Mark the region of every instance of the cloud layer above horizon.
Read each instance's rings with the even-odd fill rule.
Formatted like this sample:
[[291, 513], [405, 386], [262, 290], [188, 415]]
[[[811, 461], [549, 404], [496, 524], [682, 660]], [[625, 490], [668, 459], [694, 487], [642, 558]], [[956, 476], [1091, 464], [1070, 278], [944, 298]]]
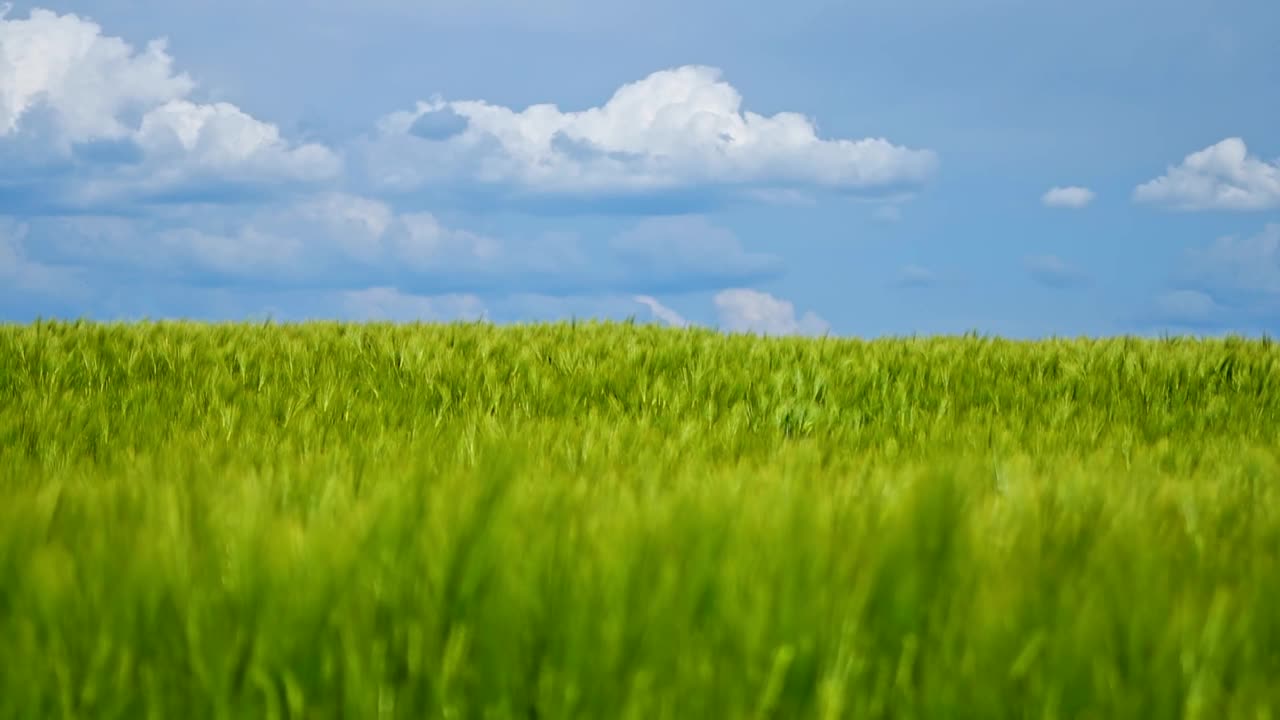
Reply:
[[[0, 198], [0, 211], [9, 214], [0, 243], [0, 270], [19, 294], [77, 292], [83, 297], [120, 281], [216, 288], [334, 291], [361, 315], [394, 297], [402, 309], [407, 299], [476, 294], [558, 294], [709, 291], [777, 277], [783, 268], [778, 257], [746, 251], [733, 233], [699, 216], [641, 219], [611, 238], [595, 239], [557, 233], [513, 241], [446, 226], [433, 212], [397, 211], [393, 204], [409, 191], [466, 193], [485, 188], [526, 196], [641, 197], [697, 188], [864, 190], [924, 182], [936, 166], [935, 155], [875, 140], [819, 140], [811, 122], [795, 112], [766, 117], [740, 110], [742, 99], [714, 68], [690, 66], [659, 72], [622, 88], [600, 108], [566, 113], [546, 104], [516, 111], [480, 101], [419, 103], [415, 111], [394, 113], [345, 148], [288, 141], [277, 127], [225, 101], [196, 101], [198, 83], [175, 67], [162, 38], [138, 50], [89, 19], [36, 8], [25, 18], [0, 17]], [[348, 155], [369, 172], [364, 178], [346, 175]]]
[[[525, 105], [453, 91], [448, 98], [412, 79], [397, 88], [398, 102], [371, 108], [361, 128], [316, 139], [297, 131], [298, 123], [271, 119], [186, 72], [164, 36], [133, 43], [110, 30], [115, 12], [103, 6], [96, 16], [36, 8], [22, 14], [3, 4], [0, 20], [0, 317], [279, 316], [523, 318], [638, 314], [672, 325], [704, 325], [765, 334], [824, 334], [867, 314], [843, 298], [897, 310], [932, 301], [937, 315], [1001, 286], [1011, 292], [1020, 276], [1044, 292], [1041, 308], [1061, 307], [1101, 293], [1126, 294], [1097, 252], [1066, 237], [1102, 238], [1124, 212], [1156, 224], [1164, 211], [1254, 216], [1280, 210], [1280, 166], [1233, 134], [1117, 188], [1114, 176], [1079, 165], [1040, 168], [1016, 244], [1000, 236], [987, 249], [978, 225], [1000, 228], [1021, 210], [975, 220], [967, 208], [987, 202], [972, 153], [958, 153], [955, 182], [943, 171], [945, 114], [918, 113], [903, 134], [924, 142], [895, 141], [894, 123], [871, 122], [851, 90], [823, 122], [780, 93], [752, 98], [715, 64], [655, 62], [647, 73], [615, 72], [608, 91], [567, 106], [552, 92]], [[1280, 303], [1274, 217], [1192, 237], [1131, 295], [1127, 327], [1164, 327], [1180, 318], [1195, 327], [1280, 327]], [[1039, 242], [1031, 219], [1037, 192], [1044, 221], [1062, 227], [1062, 240]], [[973, 285], [962, 267], [937, 271], [946, 245], [958, 244], [952, 258], [988, 274]], [[778, 295], [822, 301], [821, 315]], [[870, 236], [903, 237], [898, 245], [868, 241]], [[1021, 299], [1000, 305], [1035, 312]], [[1050, 186], [1056, 175], [1082, 184]], [[376, 66], [358, 69], [379, 82]]]

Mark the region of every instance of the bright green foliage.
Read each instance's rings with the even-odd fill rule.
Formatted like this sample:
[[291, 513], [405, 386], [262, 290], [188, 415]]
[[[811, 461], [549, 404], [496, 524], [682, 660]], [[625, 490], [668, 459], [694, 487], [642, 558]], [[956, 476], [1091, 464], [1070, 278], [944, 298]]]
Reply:
[[1276, 718], [1280, 709], [1280, 349], [1266, 341], [1169, 339], [1014, 342], [974, 337], [875, 341], [772, 339], [614, 324], [515, 326], [43, 324], [0, 327], [0, 717], [243, 718]]

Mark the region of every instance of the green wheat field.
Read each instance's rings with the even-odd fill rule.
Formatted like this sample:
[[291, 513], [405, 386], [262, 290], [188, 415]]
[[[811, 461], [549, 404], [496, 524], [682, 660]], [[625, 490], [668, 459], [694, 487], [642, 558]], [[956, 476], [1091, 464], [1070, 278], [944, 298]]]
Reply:
[[1267, 340], [1166, 338], [1018, 342], [976, 336], [880, 340], [772, 338], [621, 323], [385, 325], [42, 322], [0, 326], [0, 716], [7, 718], [1280, 718], [1280, 347]]

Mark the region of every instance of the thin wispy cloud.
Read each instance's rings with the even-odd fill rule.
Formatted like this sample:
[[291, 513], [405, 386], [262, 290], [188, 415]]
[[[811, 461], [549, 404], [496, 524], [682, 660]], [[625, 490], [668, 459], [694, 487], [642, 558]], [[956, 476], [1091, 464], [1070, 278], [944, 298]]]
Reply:
[[634, 300], [648, 308], [652, 316], [668, 326], [682, 328], [689, 325], [688, 321], [676, 311], [666, 306], [653, 297], [644, 295], [636, 295]]
[[1066, 289], [1080, 287], [1089, 284], [1089, 278], [1084, 271], [1055, 255], [1036, 255], [1024, 258], [1024, 267], [1033, 279], [1040, 284], [1055, 289]]
[[383, 201], [340, 193], [320, 193], [288, 203], [265, 206], [246, 215], [235, 209], [214, 209], [180, 214], [172, 220], [73, 216], [30, 219], [6, 239], [6, 253], [26, 263], [78, 268], [102, 283], [123, 276], [131, 282], [178, 281], [211, 286], [348, 291], [385, 285], [415, 294], [501, 292], [536, 292], [553, 295], [592, 292], [690, 292], [777, 277], [782, 269], [777, 257], [746, 251], [735, 234], [702, 218], [658, 218], [637, 222], [610, 238], [590, 239], [556, 233], [505, 239], [450, 226], [431, 212], [398, 212]]
[[1169, 289], [1159, 294], [1152, 303], [1151, 316], [1154, 322], [1192, 330], [1200, 329], [1246, 333], [1262, 331], [1274, 333], [1280, 328], [1280, 223], [1268, 223], [1255, 233], [1226, 235], [1191, 248], [1184, 253], [1176, 270], [1167, 280]]
[[776, 256], [748, 251], [734, 232], [716, 225], [706, 218], [697, 216], [647, 218], [609, 240], [609, 249], [629, 270], [649, 276], [656, 285], [668, 283], [674, 286], [687, 285], [683, 278], [692, 275], [708, 279], [719, 278], [722, 284], [731, 284], [751, 280], [759, 281], [776, 277], [783, 271], [782, 260]]
[[1245, 236], [1232, 235], [1220, 237], [1205, 247], [1192, 249], [1187, 255], [1188, 271], [1193, 278], [1205, 286], [1222, 292], [1270, 295], [1280, 299], [1280, 223], [1268, 223], [1260, 232]]
[[477, 295], [414, 296], [388, 287], [374, 287], [356, 291], [347, 291], [342, 294], [343, 310], [348, 317], [360, 321], [425, 322], [444, 322], [485, 320], [487, 312], [483, 302]]
[[1053, 187], [1042, 195], [1041, 202], [1047, 207], [1055, 208], [1080, 209], [1089, 205], [1095, 199], [1095, 193], [1088, 188], [1077, 186], [1069, 186], [1065, 187]]
[[1203, 326], [1213, 324], [1222, 315], [1222, 309], [1210, 294], [1202, 291], [1183, 289], [1166, 292], [1157, 296], [1154, 305], [1157, 320], [1180, 326]]
[[897, 283], [899, 287], [916, 288], [930, 287], [937, 282], [937, 275], [933, 270], [920, 265], [910, 264], [903, 267], [899, 272], [897, 278]]
[[736, 333], [755, 333], [765, 335], [823, 335], [831, 329], [829, 323], [809, 310], [798, 316], [795, 307], [791, 302], [757, 290], [741, 288], [720, 291], [714, 298], [721, 328], [726, 331]]

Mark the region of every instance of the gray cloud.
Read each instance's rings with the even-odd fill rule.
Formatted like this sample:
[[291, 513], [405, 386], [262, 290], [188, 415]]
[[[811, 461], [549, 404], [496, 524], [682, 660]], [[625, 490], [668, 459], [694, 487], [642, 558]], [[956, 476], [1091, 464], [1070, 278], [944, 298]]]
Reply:
[[1186, 253], [1181, 267], [1170, 280], [1171, 288], [1155, 297], [1143, 317], [1148, 324], [1190, 331], [1216, 331], [1248, 333], [1280, 331], [1280, 224], [1266, 224], [1258, 233], [1247, 236], [1224, 236]]
[[654, 294], [711, 290], [777, 276], [782, 266], [775, 257], [746, 252], [733, 234], [698, 217], [644, 221], [601, 243], [571, 235], [548, 233], [522, 238], [497, 238], [446, 225], [431, 213], [399, 213], [381, 201], [342, 193], [324, 193], [249, 211], [217, 206], [152, 214], [145, 217], [68, 216], [26, 219], [10, 254], [34, 266], [72, 268], [89, 287], [167, 283], [199, 288], [233, 288], [242, 291], [355, 291], [384, 287], [409, 296], [469, 295], [499, 292], [561, 296], [611, 293]]
[[466, 117], [459, 114], [450, 107], [446, 106], [437, 110], [433, 110], [422, 113], [412, 124], [408, 130], [409, 134], [421, 139], [433, 141], [442, 141], [450, 139], [463, 133], [468, 128], [468, 121]]

